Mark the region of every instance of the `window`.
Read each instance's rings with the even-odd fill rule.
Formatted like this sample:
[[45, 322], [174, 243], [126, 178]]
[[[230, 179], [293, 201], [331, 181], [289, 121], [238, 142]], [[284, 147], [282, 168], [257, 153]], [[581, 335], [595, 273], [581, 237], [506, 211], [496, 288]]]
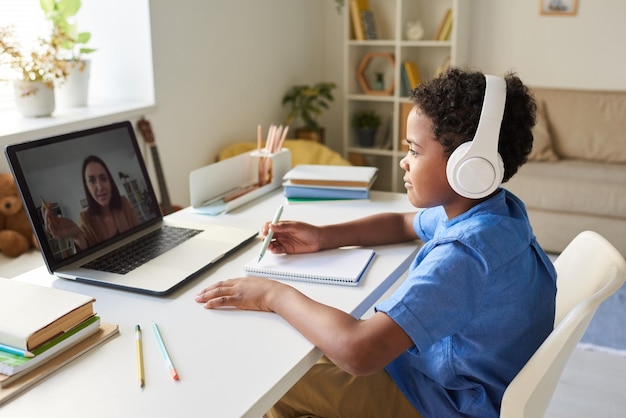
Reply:
[[[57, 106], [51, 117], [39, 118], [26, 118], [16, 111], [12, 84], [0, 82], [0, 148], [9, 143], [34, 139], [39, 137], [138, 117], [152, 109], [155, 103], [152, 65], [151, 26], [148, 0], [114, 0], [98, 1], [84, 0], [76, 17], [78, 29], [93, 34], [88, 44], [97, 51], [87, 57], [91, 62], [88, 105], [84, 107], [67, 107]], [[0, 0], [0, 26], [14, 25], [25, 40], [36, 43], [41, 36], [48, 36], [51, 28], [40, 7], [39, 0]], [[0, 160], [0, 172], [5, 167]]]
[[[0, 7], [0, 27], [12, 26], [14, 35], [17, 37], [21, 46], [26, 50], [30, 49], [35, 45], [38, 38], [48, 36], [51, 26], [50, 22], [46, 20], [44, 14], [39, 5], [39, 1], [29, 0], [2, 0]], [[13, 97], [13, 88], [11, 82], [0, 82], [0, 110], [9, 108], [14, 106]], [[6, 80], [12, 78], [12, 72], [8, 69], [4, 69], [0, 68], [0, 80]]]

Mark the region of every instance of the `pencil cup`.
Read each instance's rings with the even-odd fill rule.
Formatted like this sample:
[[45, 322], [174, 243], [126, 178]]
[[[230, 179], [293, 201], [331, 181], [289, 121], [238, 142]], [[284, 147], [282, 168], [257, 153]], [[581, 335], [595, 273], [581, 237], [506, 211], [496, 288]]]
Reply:
[[269, 184], [274, 180], [273, 163], [273, 157], [277, 154], [273, 154], [261, 151], [262, 152], [254, 152], [250, 154], [250, 155], [257, 160], [258, 183], [259, 187]]

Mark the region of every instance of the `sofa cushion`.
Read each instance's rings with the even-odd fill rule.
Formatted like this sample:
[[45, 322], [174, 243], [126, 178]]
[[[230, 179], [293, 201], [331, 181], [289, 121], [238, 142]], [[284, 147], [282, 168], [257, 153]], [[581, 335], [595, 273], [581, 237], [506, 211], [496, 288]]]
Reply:
[[626, 92], [547, 89], [536, 87], [533, 91], [537, 99], [543, 102], [554, 148], [559, 157], [591, 161], [612, 162], [626, 163]]
[[553, 150], [552, 139], [549, 132], [543, 103], [541, 100], [537, 100], [536, 123], [532, 131], [533, 135], [533, 144], [531, 152], [528, 157], [528, 161], [554, 161], [558, 160], [558, 157]]
[[524, 201], [528, 208], [539, 208], [543, 210], [613, 217], [626, 220], [626, 165], [614, 164], [601, 164], [584, 161], [566, 160], [560, 160], [555, 162], [528, 162], [503, 186], [511, 191]]

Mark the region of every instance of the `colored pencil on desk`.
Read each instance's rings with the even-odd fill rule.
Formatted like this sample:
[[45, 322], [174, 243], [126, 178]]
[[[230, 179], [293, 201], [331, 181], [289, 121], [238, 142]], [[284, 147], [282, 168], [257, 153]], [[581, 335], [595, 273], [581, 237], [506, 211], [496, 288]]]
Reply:
[[158, 325], [153, 321], [153, 327], [156, 339], [161, 351], [164, 358], [170, 370], [170, 372], [174, 380], [179, 380], [179, 376], [175, 368], [171, 359], [159, 330]]
[[143, 358], [142, 337], [141, 329], [139, 325], [136, 325], [135, 329], [136, 339], [137, 364], [138, 366], [138, 374], [140, 385], [140, 387], [143, 387], [145, 383], [144, 370]]
[[29, 351], [18, 348], [0, 343], [0, 351], [21, 356], [23, 357], [30, 358], [34, 357], [35, 355]]

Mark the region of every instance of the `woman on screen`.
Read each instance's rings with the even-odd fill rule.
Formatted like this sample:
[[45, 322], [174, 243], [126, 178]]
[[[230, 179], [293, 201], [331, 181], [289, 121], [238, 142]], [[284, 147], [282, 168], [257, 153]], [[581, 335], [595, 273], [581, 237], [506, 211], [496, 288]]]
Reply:
[[126, 197], [121, 196], [108, 168], [102, 159], [93, 155], [84, 159], [82, 167], [82, 176], [85, 195], [89, 206], [80, 213], [80, 226], [70, 219], [62, 217], [55, 217], [46, 204], [42, 207], [47, 231], [55, 238], [63, 238], [72, 239], [78, 249], [85, 249], [134, 227], [139, 223], [137, 215]]

